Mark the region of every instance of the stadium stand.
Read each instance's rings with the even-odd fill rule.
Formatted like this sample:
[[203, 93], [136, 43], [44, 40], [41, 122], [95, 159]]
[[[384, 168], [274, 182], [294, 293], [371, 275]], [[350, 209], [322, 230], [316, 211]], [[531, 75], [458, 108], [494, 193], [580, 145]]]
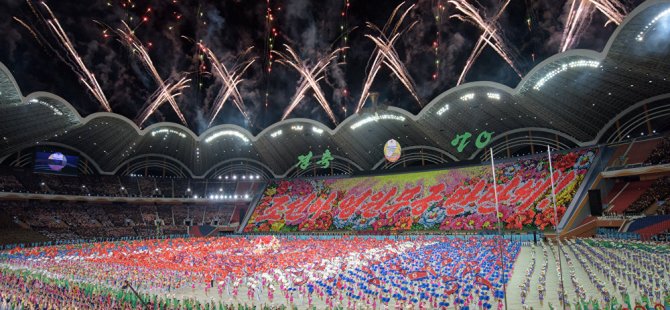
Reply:
[[626, 212], [633, 202], [640, 198], [641, 195], [650, 188], [654, 181], [652, 180], [645, 181], [637, 181], [631, 182], [626, 184], [622, 191], [613, 198], [607, 211], [614, 213], [621, 213]]
[[628, 153], [627, 160], [624, 164], [631, 165], [638, 165], [644, 163], [656, 148], [662, 140], [659, 138], [649, 139], [640, 141], [636, 141], [632, 143], [631, 147], [632, 153], [630, 150]]
[[[492, 229], [495, 222], [494, 188], [488, 183], [491, 177], [490, 166], [476, 166], [465, 168], [382, 176], [334, 179], [305, 179], [283, 180], [270, 183], [244, 230], [250, 232], [277, 231], [378, 230], [471, 230]], [[501, 210], [506, 228], [515, 229], [530, 227], [542, 229], [551, 225], [554, 210], [550, 206], [550, 198], [546, 195], [550, 184], [545, 172], [538, 172], [537, 167], [546, 163], [542, 157], [528, 157], [499, 164], [496, 168], [500, 173], [498, 186]], [[584, 149], [554, 155], [555, 178], [558, 209], [561, 216], [571, 201], [595, 155], [594, 150]]]
[[3, 233], [11, 233], [0, 238], [0, 244], [14, 243], [20, 240], [14, 236], [29, 231], [34, 235], [42, 234], [43, 238], [36, 238], [40, 241], [51, 240], [74, 240], [100, 238], [149, 237], [158, 235], [155, 220], [162, 220], [161, 230], [163, 235], [172, 234], [185, 234], [187, 230], [183, 220], [190, 218], [195, 223], [219, 226], [228, 225], [235, 207], [231, 205], [211, 204], [168, 205], [146, 204], [123, 204], [101, 203], [61, 202], [44, 200], [16, 201], [5, 201], [0, 207], [0, 215]]
[[645, 164], [655, 165], [664, 164], [670, 163], [670, 137], [664, 137], [658, 144], [655, 149], [651, 151], [651, 152], [645, 161]]

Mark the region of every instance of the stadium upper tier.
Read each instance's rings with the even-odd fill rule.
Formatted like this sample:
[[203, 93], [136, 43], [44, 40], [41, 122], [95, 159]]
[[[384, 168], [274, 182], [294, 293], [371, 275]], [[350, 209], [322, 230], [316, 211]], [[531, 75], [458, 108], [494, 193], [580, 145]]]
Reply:
[[[198, 135], [189, 129], [174, 123], [159, 123], [140, 129], [130, 119], [114, 113], [96, 113], [83, 117], [65, 100], [51, 93], [37, 92], [24, 96], [7, 67], [0, 65], [0, 162], [36, 145], [48, 145], [65, 148], [79, 153], [101, 174], [115, 174], [137, 162], [157, 159], [184, 171], [191, 177], [213, 177], [224, 167], [242, 163], [267, 177], [293, 176], [302, 174], [296, 163], [298, 156], [312, 152], [315, 160], [328, 149], [334, 158], [331, 167], [335, 172], [349, 173], [359, 170], [373, 170], [394, 167], [384, 161], [383, 146], [388, 139], [396, 139], [403, 147], [403, 160], [418, 160], [439, 163], [478, 159], [486, 155], [475, 142], [481, 133], [493, 133], [489, 143], [496, 155], [507, 156], [525, 148], [549, 144], [565, 149], [621, 140], [630, 137], [668, 129], [670, 114], [670, 42], [665, 25], [670, 22], [670, 1], [648, 1], [637, 7], [613, 33], [602, 52], [587, 50], [573, 50], [553, 56], [540, 63], [523, 78], [515, 88], [492, 82], [471, 82], [448, 90], [435, 98], [416, 115], [395, 107], [370, 108], [346, 119], [336, 128], [308, 119], [291, 119], [275, 123], [256, 135], [236, 125], [217, 125]], [[471, 141], [465, 145], [452, 143], [457, 136], [470, 133]], [[307, 171], [317, 167], [314, 159]]]

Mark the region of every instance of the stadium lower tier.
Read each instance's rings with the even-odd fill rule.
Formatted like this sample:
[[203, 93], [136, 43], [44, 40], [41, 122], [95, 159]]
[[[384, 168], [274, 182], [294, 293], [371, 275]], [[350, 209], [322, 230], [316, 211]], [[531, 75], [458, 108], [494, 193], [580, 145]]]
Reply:
[[299, 179], [274, 181], [269, 184], [245, 227], [246, 232], [338, 231], [423, 230], [485, 230], [495, 228], [497, 206], [507, 229], [543, 229], [556, 226], [551, 190], [553, 178], [559, 220], [573, 199], [592, 163], [596, 150], [585, 149], [552, 155], [553, 171], [551, 175], [548, 158], [540, 156], [509, 161], [495, 166], [498, 207], [496, 202], [491, 166], [486, 165], [454, 169], [378, 176], [335, 179]]
[[[558, 244], [510, 241], [493, 237], [429, 237], [399, 239], [379, 237], [359, 238], [281, 238], [262, 236], [253, 238], [236, 237], [201, 238], [102, 243], [11, 250], [0, 253], [0, 309], [142, 309], [145, 302], [149, 309], [243, 309], [251, 308], [386, 309], [391, 308], [414, 309], [436, 308], [447, 309], [503, 309], [548, 308], [560, 308], [561, 303], [574, 308], [605, 309], [633, 309], [637, 304], [648, 309], [670, 306], [670, 264], [670, 246], [636, 242], [589, 239], [572, 240]], [[138, 298], [130, 289], [122, 289], [126, 280], [140, 293]], [[563, 267], [562, 279], [559, 265]]]

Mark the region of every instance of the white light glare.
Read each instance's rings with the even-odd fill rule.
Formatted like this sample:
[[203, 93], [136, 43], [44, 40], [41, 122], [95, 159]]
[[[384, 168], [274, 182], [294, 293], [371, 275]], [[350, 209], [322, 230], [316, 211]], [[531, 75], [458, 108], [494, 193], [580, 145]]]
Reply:
[[642, 31], [639, 32], [636, 37], [636, 40], [640, 42], [643, 41], [648, 31], [650, 31], [653, 27], [658, 21], [660, 19], [665, 17], [670, 14], [670, 8], [668, 8], [660, 13], [645, 26]]
[[59, 109], [47, 102], [40, 100], [36, 99], [32, 99], [28, 102], [31, 103], [37, 103], [46, 107], [52, 110], [54, 114], [54, 115], [61, 116], [63, 115], [63, 112]]
[[183, 133], [179, 131], [172, 129], [165, 128], [161, 129], [155, 130], [151, 132], [151, 135], [154, 136], [158, 134], [164, 133], [169, 134], [175, 134], [181, 137], [182, 138], [186, 138], [186, 134]]
[[600, 66], [600, 62], [592, 60], [578, 60], [567, 63], [568, 64], [563, 64], [559, 67], [547, 73], [547, 74], [537, 81], [533, 88], [533, 89], [538, 90], [548, 81], [558, 74], [572, 68], [587, 67], [596, 68]]
[[223, 130], [215, 133], [205, 139], [205, 142], [208, 143], [222, 136], [234, 136], [240, 139], [246, 143], [250, 142], [249, 141], [249, 140], [246, 136], [239, 132], [234, 130]]
[[380, 120], [394, 120], [403, 122], [405, 121], [405, 117], [403, 116], [391, 114], [380, 114], [376, 113], [373, 115], [371, 115], [364, 118], [360, 120], [353, 124], [350, 128], [354, 130], [361, 126], [371, 122], [376, 122]]
[[312, 131], [318, 134], [322, 134], [323, 133], [323, 129], [321, 129], [316, 127], [312, 127]]
[[460, 100], [465, 101], [469, 101], [475, 98], [475, 94], [473, 93], [468, 93], [460, 97]]
[[437, 115], [440, 116], [444, 113], [449, 110], [449, 104], [446, 104], [437, 111]]
[[291, 129], [295, 131], [301, 131], [303, 130], [303, 126], [301, 125], [295, 125], [291, 126]]
[[496, 100], [500, 100], [501, 97], [499, 93], [493, 93], [489, 92], [488, 94], [487, 92], [487, 97], [490, 99]]
[[282, 135], [282, 130], [280, 130], [282, 129], [278, 130], [272, 133], [271, 136], [273, 138], [275, 138], [281, 135]]

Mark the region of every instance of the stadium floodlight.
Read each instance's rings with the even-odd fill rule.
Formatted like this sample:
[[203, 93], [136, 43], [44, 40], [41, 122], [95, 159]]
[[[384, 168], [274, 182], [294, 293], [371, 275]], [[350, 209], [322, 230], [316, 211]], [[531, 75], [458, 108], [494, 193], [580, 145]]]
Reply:
[[235, 180], [237, 179], [237, 176], [235, 175], [233, 175], [232, 179]]
[[210, 200], [214, 199], [214, 195], [210, 194], [209, 198]]
[[322, 134], [324, 130], [320, 128], [316, 127], [312, 127], [312, 131], [318, 134]]
[[437, 111], [437, 115], [440, 116], [444, 113], [449, 110], [449, 104], [447, 104], [445, 105]]
[[198, 195], [194, 195], [193, 197], [194, 199], [198, 199]]
[[205, 140], [206, 143], [209, 143], [218, 138], [224, 136], [233, 136], [238, 138], [242, 140], [243, 142], [248, 143], [250, 140], [242, 133], [238, 131], [232, 130], [222, 130], [217, 132], [216, 132], [207, 138]]
[[187, 188], [187, 192], [191, 192], [191, 189], [189, 188]]
[[390, 114], [380, 114], [376, 113], [373, 115], [371, 115], [364, 118], [358, 121], [349, 127], [353, 130], [354, 130], [368, 123], [373, 122], [377, 122], [380, 120], [392, 120], [404, 122], [405, 121], [405, 117], [400, 115]]
[[242, 175], [242, 179], [246, 179], [246, 175]]
[[303, 130], [303, 126], [301, 125], [295, 125], [291, 126], [291, 129], [295, 131], [301, 131]]
[[260, 177], [257, 173], [256, 178], [257, 179], [261, 178]]
[[488, 98], [494, 100], [499, 100], [501, 99], [501, 95], [499, 93], [489, 92], [488, 91], [487, 96]]
[[221, 180], [221, 176], [219, 174], [218, 179]]
[[238, 199], [238, 195], [234, 195], [234, 199]]
[[227, 176], [225, 176], [225, 179], [228, 180], [230, 178]]
[[179, 136], [182, 138], [186, 138], [186, 134], [185, 134], [182, 132], [172, 129], [167, 128], [163, 128], [161, 129], [155, 130], [151, 132], [152, 137], [153, 136], [155, 136], [158, 134], [165, 133], [166, 135], [169, 134], [174, 134]]
[[546, 73], [543, 77], [539, 79], [533, 87], [536, 90], [540, 90], [544, 84], [550, 80], [555, 76], [560, 73], [568, 70], [568, 69], [584, 67], [591, 68], [597, 68], [601, 65], [599, 61], [583, 59], [581, 60], [577, 60], [562, 64], [562, 65]]
[[469, 93], [462, 95], [460, 98], [460, 100], [465, 101], [469, 101], [474, 99], [475, 98], [475, 94], [473, 93]]
[[281, 129], [276, 131], [272, 133], [271, 132], [271, 137], [274, 138], [278, 137], [279, 136], [283, 134], [281, 133], [283, 133]]
[[224, 190], [221, 188], [219, 188], [219, 192], [222, 192]]
[[248, 193], [247, 195], [246, 193], [244, 196], [245, 199], [248, 199], [249, 197]]
[[637, 34], [636, 39], [637, 41], [642, 42], [647, 34], [661, 18], [663, 18], [669, 15], [670, 13], [670, 8], [668, 8], [661, 12], [644, 27], [642, 31], [641, 31]]

